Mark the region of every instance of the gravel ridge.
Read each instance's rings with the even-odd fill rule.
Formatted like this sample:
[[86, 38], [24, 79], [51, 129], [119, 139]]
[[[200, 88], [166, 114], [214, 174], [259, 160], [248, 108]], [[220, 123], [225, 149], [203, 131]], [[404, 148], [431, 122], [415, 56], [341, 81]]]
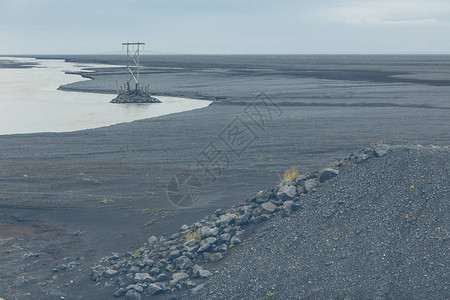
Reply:
[[450, 213], [449, 200], [450, 148], [429, 146], [392, 146], [388, 154], [380, 158], [369, 159], [341, 167], [339, 175], [322, 185], [317, 191], [302, 198], [302, 209], [286, 217], [278, 215], [260, 227], [215, 268], [214, 275], [208, 279], [203, 289], [194, 295], [185, 293], [178, 299], [404, 299], [448, 299], [450, 282], [449, 219]]
[[183, 225], [178, 232], [169, 237], [150, 237], [147, 243], [135, 252], [106, 256], [92, 268], [91, 278], [102, 286], [116, 286], [114, 296], [130, 299], [144, 299], [156, 297], [171, 299], [261, 299], [269, 297], [276, 299], [444, 299], [448, 298], [449, 268], [449, 219], [448, 190], [450, 147], [394, 146], [379, 144], [362, 150], [334, 163], [332, 167], [300, 175], [294, 180], [285, 182], [268, 191], [261, 191], [240, 204], [216, 212], [191, 225]]

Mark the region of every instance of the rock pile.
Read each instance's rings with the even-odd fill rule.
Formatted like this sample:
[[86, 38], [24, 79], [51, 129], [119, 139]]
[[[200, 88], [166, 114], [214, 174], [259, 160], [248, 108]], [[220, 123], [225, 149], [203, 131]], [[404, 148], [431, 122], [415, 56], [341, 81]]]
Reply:
[[318, 172], [312, 172], [298, 176], [294, 181], [287, 181], [269, 191], [260, 191], [253, 197], [240, 204], [236, 205], [224, 210], [220, 209], [213, 214], [189, 226], [184, 224], [178, 232], [168, 237], [163, 236], [159, 237], [151, 236], [145, 246], [133, 253], [118, 254], [114, 252], [111, 256], [103, 257], [98, 264], [92, 267], [91, 279], [95, 281], [106, 281], [105, 285], [117, 287], [114, 296], [119, 297], [125, 296], [129, 299], [140, 299], [141, 294], [152, 295], [169, 292], [188, 287], [194, 294], [204, 287], [202, 280], [213, 274], [199, 265], [209, 262], [216, 262], [222, 260], [229, 249], [241, 244], [244, 231], [246, 226], [259, 223], [268, 220], [275, 214], [289, 215], [293, 212], [302, 208], [302, 197], [307, 193], [313, 193], [319, 185], [337, 176], [339, 172], [336, 168], [351, 162], [361, 163], [371, 157], [385, 156], [389, 151], [389, 146], [382, 145], [364, 150], [357, 154], [353, 154], [335, 164], [335, 168], [328, 168]]
[[117, 97], [113, 99], [110, 103], [161, 103], [161, 101], [156, 98], [153, 97], [148, 93], [143, 92], [138, 90], [139, 91], [121, 92], [119, 93]]

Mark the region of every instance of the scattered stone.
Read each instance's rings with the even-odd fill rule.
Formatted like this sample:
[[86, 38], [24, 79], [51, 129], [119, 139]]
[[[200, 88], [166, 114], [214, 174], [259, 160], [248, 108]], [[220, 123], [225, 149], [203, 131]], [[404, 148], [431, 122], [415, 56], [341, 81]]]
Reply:
[[219, 232], [219, 228], [216, 227], [212, 228], [211, 228], [207, 226], [203, 226], [201, 229], [201, 236], [204, 237], [208, 237], [217, 236], [218, 232]]
[[166, 266], [166, 270], [169, 272], [170, 272], [174, 269], [174, 265], [170, 264]]
[[199, 253], [203, 252], [209, 249], [217, 240], [217, 239], [213, 237], [209, 237], [204, 240], [202, 240], [200, 244], [200, 248], [196, 251]]
[[142, 286], [138, 284], [133, 284], [135, 285], [129, 285], [127, 288], [127, 290], [135, 290], [137, 292], [141, 293], [143, 292], [143, 288]]
[[[273, 213], [277, 208], [277, 206], [270, 202], [266, 202], [261, 205], [261, 206], [265, 212]], [[295, 187], [294, 188], [295, 190]]]
[[209, 260], [211, 253], [205, 252], [202, 254], [203, 259], [207, 261]]
[[158, 275], [156, 281], [159, 282], [165, 281], [169, 278], [168, 277], [165, 273], [162, 273]]
[[292, 208], [293, 202], [294, 201], [286, 201], [282, 207], [282, 211], [284, 216], [288, 216], [292, 214], [293, 210]]
[[189, 278], [189, 275], [187, 273], [181, 272], [177, 272], [179, 273], [174, 273], [172, 277], [174, 279], [172, 280], [178, 281], [182, 280], [186, 278]]
[[192, 268], [193, 264], [191, 260], [188, 257], [184, 256], [180, 256], [180, 257], [175, 260], [175, 261], [177, 268], [184, 270], [188, 270], [188, 269]]
[[293, 202], [294, 201], [285, 201], [282, 207], [283, 215], [286, 216], [290, 215], [291, 213], [300, 209], [301, 207], [301, 205]]
[[70, 262], [67, 266], [67, 270], [71, 270], [80, 264], [76, 262]]
[[324, 182], [328, 180], [337, 176], [339, 172], [340, 171], [331, 168], [327, 168], [322, 170], [319, 176], [319, 180], [320, 182]]
[[237, 236], [233, 236], [230, 241], [231, 244], [236, 244], [241, 243], [241, 241]]
[[185, 224], [183, 225], [182, 225], [180, 229], [182, 230], [180, 231], [185, 231], [189, 229], [189, 226]]
[[310, 179], [318, 178], [317, 177], [317, 173], [315, 172], [308, 172], [308, 173], [300, 175], [297, 178], [294, 182], [295, 185], [302, 185], [302, 183]]
[[125, 295], [126, 291], [124, 288], [119, 288], [119, 289], [115, 291], [113, 295], [115, 296], [113, 297], [121, 297]]
[[157, 267], [155, 267], [151, 269], [149, 273], [151, 275], [156, 275], [160, 273], [161, 272], [159, 268]]
[[215, 252], [223, 252], [227, 251], [228, 248], [226, 244], [222, 244], [220, 245], [215, 248], [214, 249]]
[[197, 277], [199, 277], [199, 272], [204, 269], [200, 266], [196, 264], [196, 265], [193, 266], [192, 270], [192, 274], [194, 278]]
[[231, 235], [229, 233], [225, 233], [225, 234], [220, 235], [221, 240], [226, 242], [230, 240], [231, 239]]
[[296, 187], [293, 185], [284, 185], [278, 190], [277, 194], [277, 198], [283, 201], [292, 199], [292, 198], [296, 196], [297, 192]]
[[110, 101], [110, 103], [161, 103], [161, 101], [156, 98], [152, 97], [149, 93], [144, 92], [138, 89], [138, 90], [131, 91], [133, 90], [120, 92], [115, 98]]
[[118, 273], [118, 271], [111, 269], [107, 269], [109, 270], [106, 270], [104, 274], [106, 278], [110, 278], [116, 276]]
[[262, 215], [255, 217], [252, 222], [256, 224], [262, 222], [264, 222], [270, 219], [270, 215], [266, 214], [262, 214]]
[[194, 252], [199, 248], [197, 247], [191, 247], [193, 248], [189, 248], [185, 249], [185, 252], [183, 252], [183, 255], [187, 257], [192, 260], [193, 259], [196, 257], [196, 253]]
[[223, 257], [224, 256], [220, 253], [213, 253], [215, 254], [211, 254], [209, 257], [209, 261], [214, 262], [221, 260]]
[[179, 238], [179, 237], [183, 234], [179, 232], [177, 233], [176, 233], [170, 236], [169, 239], [171, 240], [175, 240]]
[[194, 287], [198, 285], [193, 281], [191, 280], [188, 280], [187, 279], [186, 284], [189, 288], [193, 288]]
[[181, 251], [179, 250], [173, 250], [175, 251], [171, 251], [169, 255], [169, 260], [173, 260], [180, 256], [181, 256]]
[[251, 217], [251, 215], [247, 213], [239, 217], [236, 217], [235, 220], [235, 224], [238, 225], [243, 225], [248, 224]]
[[126, 298], [129, 299], [141, 299], [141, 296], [137, 291], [133, 290], [128, 290], [125, 295]]
[[262, 214], [263, 212], [263, 208], [260, 206], [259, 206], [255, 208], [252, 213], [253, 217], [256, 217]]
[[228, 233], [232, 236], [236, 234], [237, 228], [233, 226], [231, 226], [226, 228], [225, 227], [224, 232]]
[[149, 267], [149, 268], [153, 266], [154, 262], [152, 259], [144, 258], [142, 262], [144, 267]]
[[[91, 273], [91, 278], [93, 281], [97, 281], [100, 280], [101, 276], [100, 272], [99, 272], [95, 270]], [[55, 269], [54, 272], [55, 270], [57, 271], [59, 270]]]
[[255, 203], [260, 204], [268, 201], [270, 194], [263, 190], [259, 192], [258, 192], [255, 197], [250, 200], [253, 202], [257, 202]]
[[191, 247], [195, 246], [195, 245], [197, 242], [195, 238], [193, 238], [191, 239], [185, 243], [184, 242], [184, 246]]
[[356, 158], [356, 163], [361, 163], [369, 159], [370, 157], [370, 156], [366, 154], [362, 154]]
[[217, 221], [216, 220], [216, 224], [223, 226], [227, 226], [231, 224], [234, 220], [236, 216], [236, 214], [228, 213], [227, 214], [221, 215]]
[[380, 145], [378, 145], [374, 150], [374, 156], [377, 157], [382, 157], [386, 155], [390, 150], [390, 146], [382, 144]]
[[148, 273], [136, 273], [134, 276], [134, 282], [136, 283], [151, 282], [155, 281], [155, 279], [151, 277]]
[[205, 284], [201, 284], [195, 287], [191, 290], [191, 293], [194, 294], [198, 293], [203, 287], [204, 289]]
[[160, 285], [154, 283], [150, 283], [148, 287], [148, 291], [150, 295], [155, 295], [159, 294], [163, 290]]
[[202, 278], [206, 278], [212, 275], [212, 273], [210, 271], [202, 269], [202, 270], [199, 271], [199, 277]]
[[27, 252], [29, 253], [25, 253], [24, 256], [24, 257], [28, 258], [32, 257], [36, 257], [35, 258], [40, 256], [40, 255], [39, 253]]
[[313, 191], [317, 186], [318, 184], [317, 180], [312, 179], [308, 179], [310, 180], [305, 181], [304, 187], [307, 192], [309, 193]]
[[157, 243], [158, 245], [158, 239], [154, 236], [150, 236], [152, 237], [148, 238], [148, 241], [149, 247], [153, 248], [151, 247], [154, 247]]

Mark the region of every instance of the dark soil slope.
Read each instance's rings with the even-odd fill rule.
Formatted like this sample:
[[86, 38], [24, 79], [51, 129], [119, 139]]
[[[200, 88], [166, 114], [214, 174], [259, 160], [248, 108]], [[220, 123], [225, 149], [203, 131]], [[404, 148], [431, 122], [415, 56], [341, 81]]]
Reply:
[[196, 295], [186, 295], [180, 299], [392, 299], [448, 299], [450, 282], [449, 243], [450, 222], [449, 195], [450, 149], [433, 147], [396, 147], [387, 155], [380, 158], [373, 158], [358, 164], [352, 163], [341, 168], [338, 176], [320, 186], [316, 192], [305, 196], [302, 209], [287, 217], [276, 216], [258, 229], [240, 246], [234, 248], [216, 267], [216, 274], [209, 278], [204, 288]]

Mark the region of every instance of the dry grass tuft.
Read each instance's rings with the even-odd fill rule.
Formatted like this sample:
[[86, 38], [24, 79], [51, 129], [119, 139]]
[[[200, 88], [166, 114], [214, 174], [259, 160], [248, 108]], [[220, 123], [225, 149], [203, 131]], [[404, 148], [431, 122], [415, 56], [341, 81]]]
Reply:
[[380, 145], [383, 145], [384, 144], [383, 140], [378, 140], [373, 142], [369, 145], [373, 148], [374, 148]]
[[285, 171], [280, 181], [279, 186], [282, 186], [284, 183], [289, 181], [293, 181], [299, 177], [299, 175], [297, 167], [291, 167], [291, 168]]
[[200, 229], [195, 230], [197, 231], [192, 232], [188, 232], [185, 237], [185, 242], [190, 241], [188, 240], [194, 239], [199, 243], [201, 240], [201, 234]]

